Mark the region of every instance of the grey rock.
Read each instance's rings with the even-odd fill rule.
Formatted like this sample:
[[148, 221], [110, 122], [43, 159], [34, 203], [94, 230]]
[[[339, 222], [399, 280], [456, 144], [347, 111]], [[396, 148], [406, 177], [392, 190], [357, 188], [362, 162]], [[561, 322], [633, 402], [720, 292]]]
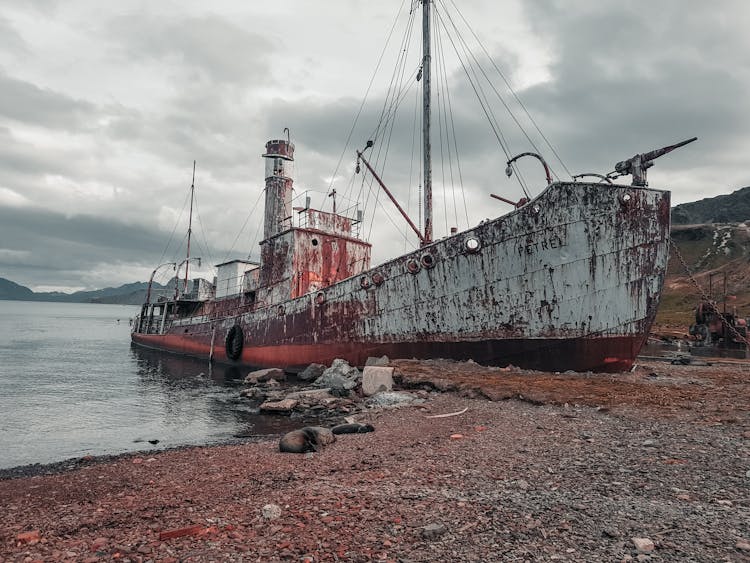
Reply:
[[261, 404], [259, 408], [261, 412], [278, 413], [282, 414], [291, 412], [297, 405], [298, 401], [294, 399], [284, 399], [280, 401], [267, 401]]
[[369, 357], [366, 361], [365, 366], [387, 366], [390, 362], [389, 356], [385, 355], [380, 357]]
[[268, 504], [262, 507], [261, 513], [263, 518], [267, 520], [274, 520], [280, 518], [282, 513], [280, 506], [275, 504]]
[[312, 381], [318, 379], [323, 373], [326, 369], [326, 365], [314, 363], [309, 365], [301, 372], [297, 376], [299, 380], [306, 381]]
[[392, 391], [393, 387], [393, 367], [371, 366], [366, 366], [363, 371], [362, 378], [362, 391], [365, 396], [372, 396], [379, 392], [388, 391]]
[[327, 368], [319, 378], [313, 383], [317, 387], [331, 389], [332, 394], [336, 395], [341, 392], [353, 389], [360, 383], [362, 375], [356, 367], [350, 366], [346, 360], [339, 359], [335, 359], [330, 368]]
[[368, 407], [394, 407], [424, 402], [424, 400], [416, 397], [410, 393], [398, 392], [380, 392], [366, 400], [365, 403]]
[[262, 383], [274, 379], [277, 381], [283, 381], [286, 379], [286, 375], [283, 370], [276, 368], [270, 368], [253, 371], [248, 374], [245, 379], [245, 383]]
[[426, 526], [422, 529], [421, 534], [424, 539], [431, 540], [435, 539], [441, 536], [446, 533], [447, 530], [444, 524], [438, 523], [433, 523]]
[[648, 538], [641, 538], [635, 537], [631, 539], [636, 549], [640, 553], [647, 553], [652, 552], [655, 548], [654, 542]]

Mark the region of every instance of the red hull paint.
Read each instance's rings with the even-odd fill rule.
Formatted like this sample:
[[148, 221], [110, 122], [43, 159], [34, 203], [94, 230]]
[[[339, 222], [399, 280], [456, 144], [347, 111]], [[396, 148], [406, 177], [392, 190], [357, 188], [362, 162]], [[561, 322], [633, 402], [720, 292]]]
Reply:
[[[392, 358], [443, 358], [459, 360], [473, 360], [481, 364], [503, 366], [510, 364], [545, 371], [578, 371], [619, 372], [630, 370], [643, 342], [642, 336], [619, 336], [611, 337], [561, 339], [509, 339], [468, 342], [342, 343], [324, 343], [300, 345], [255, 346], [245, 348], [240, 359], [234, 362], [227, 358], [223, 346], [214, 346], [214, 360], [224, 363], [260, 367], [288, 366], [292, 370], [314, 363], [330, 364], [335, 358], [344, 358], [352, 364], [362, 366], [368, 357], [386, 355]], [[143, 346], [192, 356], [208, 358], [211, 344], [175, 335], [139, 335], [133, 335], [133, 341]]]

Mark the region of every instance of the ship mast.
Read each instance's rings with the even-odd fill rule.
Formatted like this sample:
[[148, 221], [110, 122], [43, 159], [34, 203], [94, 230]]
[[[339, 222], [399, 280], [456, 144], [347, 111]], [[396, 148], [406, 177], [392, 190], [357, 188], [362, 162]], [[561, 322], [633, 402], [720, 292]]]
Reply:
[[423, 55], [422, 66], [423, 88], [423, 127], [424, 205], [424, 214], [425, 220], [423, 245], [432, 242], [432, 171], [430, 137], [430, 116], [431, 94], [430, 70], [431, 62], [430, 15], [430, 4], [432, 0], [422, 0], [423, 8]]
[[189, 225], [187, 237], [187, 253], [186, 260], [184, 285], [184, 289], [186, 292], [188, 282], [190, 255], [190, 247], [192, 227], [192, 213], [193, 209], [194, 189], [194, 184], [196, 161], [194, 160], [193, 174], [191, 188], [190, 212], [189, 217]]

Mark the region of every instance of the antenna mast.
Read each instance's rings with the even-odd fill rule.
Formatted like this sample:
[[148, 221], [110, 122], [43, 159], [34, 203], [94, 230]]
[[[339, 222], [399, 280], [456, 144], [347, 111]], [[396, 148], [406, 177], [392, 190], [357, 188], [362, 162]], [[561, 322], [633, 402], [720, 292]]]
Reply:
[[195, 175], [196, 161], [194, 160], [193, 172], [191, 188], [191, 196], [190, 205], [189, 224], [187, 242], [187, 252], [185, 272], [184, 287], [184, 291], [187, 291], [188, 277], [189, 272], [190, 252], [190, 247], [192, 227], [192, 214], [193, 210], [194, 188], [194, 181]]
[[430, 4], [432, 0], [422, 0], [423, 8], [423, 57], [422, 66], [423, 88], [423, 148], [424, 170], [424, 234], [423, 245], [432, 242], [432, 176], [430, 134], [430, 116], [431, 94], [430, 69], [431, 63], [430, 14]]

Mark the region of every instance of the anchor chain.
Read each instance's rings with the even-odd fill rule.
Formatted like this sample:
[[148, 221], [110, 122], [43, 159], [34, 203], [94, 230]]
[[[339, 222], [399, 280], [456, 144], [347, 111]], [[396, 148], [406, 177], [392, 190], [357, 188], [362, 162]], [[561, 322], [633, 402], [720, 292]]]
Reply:
[[690, 280], [700, 294], [702, 299], [710, 304], [721, 320], [722, 322], [736, 338], [747, 346], [750, 345], [745, 337], [743, 337], [718, 309], [717, 307], [712, 304], [712, 299], [704, 290], [698, 282], [693, 273], [680, 252], [678, 247], [671, 237], [669, 240], [670, 245]]

